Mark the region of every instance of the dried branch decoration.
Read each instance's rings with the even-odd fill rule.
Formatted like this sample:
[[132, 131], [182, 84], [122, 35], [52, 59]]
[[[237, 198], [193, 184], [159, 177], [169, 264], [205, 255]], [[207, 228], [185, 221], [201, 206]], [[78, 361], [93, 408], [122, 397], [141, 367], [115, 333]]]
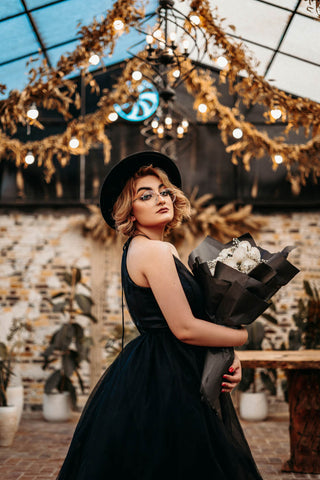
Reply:
[[[113, 24], [116, 19], [123, 19], [125, 33], [135, 26], [144, 18], [143, 2], [139, 0], [117, 0], [101, 21], [95, 20], [88, 26], [83, 26], [79, 31], [80, 43], [73, 52], [60, 58], [56, 68], [50, 69], [44, 61], [38, 69], [32, 68], [29, 73], [29, 83], [22, 92], [15, 90], [11, 91], [7, 99], [0, 101], [0, 122], [3, 130], [0, 134], [0, 156], [10, 158], [19, 166], [23, 164], [23, 159], [28, 151], [32, 151], [39, 164], [44, 167], [47, 182], [54, 172], [53, 156], [63, 165], [69, 161], [71, 154], [88, 153], [92, 144], [98, 141], [103, 143], [106, 163], [110, 157], [111, 144], [105, 133], [105, 128], [110, 122], [107, 117], [113, 110], [113, 103], [121, 104], [137, 95], [135, 88], [140, 82], [132, 82], [131, 74], [137, 66], [148, 79], [152, 73], [147, 64], [139, 62], [135, 59], [128, 60], [120, 78], [112, 91], [103, 91], [96, 112], [76, 120], [70, 117], [70, 105], [79, 106], [80, 101], [75, 82], [65, 77], [77, 69], [81, 70], [85, 82], [98, 92], [98, 87], [92, 75], [88, 71], [89, 59], [92, 52], [102, 55], [106, 48], [111, 56], [120, 33], [114, 29]], [[320, 104], [307, 99], [294, 98], [273, 86], [255, 72], [252, 60], [246, 52], [243, 44], [231, 42], [224, 32], [222, 24], [215, 9], [211, 12], [208, 0], [190, 0], [190, 12], [196, 11], [208, 37], [210, 55], [213, 60], [216, 46], [223, 49], [228, 60], [228, 67], [220, 72], [220, 82], [228, 81], [230, 92], [235, 92], [241, 96], [245, 105], [260, 103], [271, 109], [275, 101], [286, 114], [288, 125], [285, 133], [303, 126], [307, 135], [313, 135], [305, 144], [296, 145], [284, 143], [283, 139], [272, 139], [265, 133], [258, 130], [243, 118], [236, 107], [230, 108], [221, 104], [218, 99], [218, 93], [211, 77], [204, 71], [194, 69], [185, 83], [188, 90], [194, 97], [194, 108], [197, 109], [200, 103], [205, 103], [208, 111], [201, 117], [202, 121], [217, 118], [223, 142], [227, 145], [226, 151], [232, 153], [232, 162], [237, 163], [240, 159], [248, 170], [252, 158], [260, 158], [267, 153], [272, 158], [274, 168], [278, 168], [273, 156], [281, 155], [288, 170], [289, 179], [296, 183], [305, 183], [306, 177], [312, 174], [315, 180], [320, 174]], [[12, 137], [17, 131], [17, 123], [24, 125], [31, 121], [26, 117], [27, 108], [33, 101], [44, 108], [57, 110], [69, 122], [63, 134], [47, 137], [40, 141], [23, 143]], [[230, 145], [230, 139], [234, 128], [240, 128], [243, 133], [242, 139]], [[69, 140], [75, 135], [81, 143], [76, 150], [69, 147]], [[32, 124], [41, 129], [41, 123], [36, 119]], [[247, 74], [246, 78], [238, 76], [243, 69]], [[292, 167], [299, 171], [293, 178]], [[4, 91], [4, 85], [0, 84], [0, 92]]]

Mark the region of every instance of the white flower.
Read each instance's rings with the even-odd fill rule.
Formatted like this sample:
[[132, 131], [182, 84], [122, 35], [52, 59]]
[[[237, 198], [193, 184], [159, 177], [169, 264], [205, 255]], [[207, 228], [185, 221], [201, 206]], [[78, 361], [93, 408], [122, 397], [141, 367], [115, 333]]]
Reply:
[[222, 262], [225, 264], [235, 269], [238, 269], [238, 263], [234, 258], [230, 257], [226, 259]]
[[225, 260], [224, 259], [229, 257], [233, 255], [234, 248], [232, 247], [230, 248], [229, 248], [221, 250], [217, 258], [221, 261]]
[[241, 263], [240, 270], [245, 273], [248, 273], [259, 263], [249, 258], [247, 258]]
[[244, 249], [248, 252], [250, 251], [252, 247], [251, 246], [250, 242], [246, 241], [242, 241], [240, 242], [239, 243], [239, 247], [243, 248]]
[[252, 247], [250, 251], [248, 253], [248, 257], [251, 259], [257, 261], [255, 262], [259, 262], [261, 261], [261, 257], [259, 249], [256, 247]]
[[241, 262], [247, 258], [248, 256], [247, 250], [246, 246], [244, 246], [241, 244], [246, 242], [241, 242], [238, 248], [236, 248], [233, 254], [233, 257], [232, 257], [237, 263]]

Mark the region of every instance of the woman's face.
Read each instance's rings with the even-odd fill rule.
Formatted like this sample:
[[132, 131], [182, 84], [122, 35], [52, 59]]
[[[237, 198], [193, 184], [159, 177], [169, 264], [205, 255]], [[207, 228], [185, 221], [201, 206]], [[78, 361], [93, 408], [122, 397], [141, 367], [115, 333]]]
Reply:
[[135, 191], [132, 206], [132, 212], [133, 218], [136, 222], [136, 228], [140, 226], [149, 227], [163, 227], [173, 220], [174, 214], [173, 200], [168, 189], [157, 176], [151, 175], [147, 175], [137, 179], [135, 183]]

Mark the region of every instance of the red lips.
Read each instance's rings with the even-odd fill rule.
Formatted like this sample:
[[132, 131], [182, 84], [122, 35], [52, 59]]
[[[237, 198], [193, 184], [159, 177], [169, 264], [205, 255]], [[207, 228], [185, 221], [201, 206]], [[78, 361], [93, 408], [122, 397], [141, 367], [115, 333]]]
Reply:
[[166, 207], [160, 209], [155, 213], [165, 213], [169, 211], [170, 210]]

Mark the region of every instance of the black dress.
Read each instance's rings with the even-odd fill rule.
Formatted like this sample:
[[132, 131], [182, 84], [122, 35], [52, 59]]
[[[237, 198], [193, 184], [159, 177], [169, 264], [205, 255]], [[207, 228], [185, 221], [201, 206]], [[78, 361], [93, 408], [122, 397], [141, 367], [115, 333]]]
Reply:
[[[233, 407], [230, 395], [226, 393], [220, 394], [221, 410], [219, 414], [201, 399], [199, 389], [206, 348], [187, 344], [177, 339], [170, 330], [150, 289], [138, 286], [130, 279], [126, 266], [127, 242], [122, 259], [122, 281], [127, 304], [131, 316], [141, 335], [129, 343], [101, 378], [90, 397], [77, 426], [66, 458], [58, 476], [58, 480], [195, 480], [203, 478], [214, 480], [261, 480]], [[202, 294], [192, 275], [180, 260], [174, 257], [181, 283], [193, 313], [196, 317], [205, 319]]]

